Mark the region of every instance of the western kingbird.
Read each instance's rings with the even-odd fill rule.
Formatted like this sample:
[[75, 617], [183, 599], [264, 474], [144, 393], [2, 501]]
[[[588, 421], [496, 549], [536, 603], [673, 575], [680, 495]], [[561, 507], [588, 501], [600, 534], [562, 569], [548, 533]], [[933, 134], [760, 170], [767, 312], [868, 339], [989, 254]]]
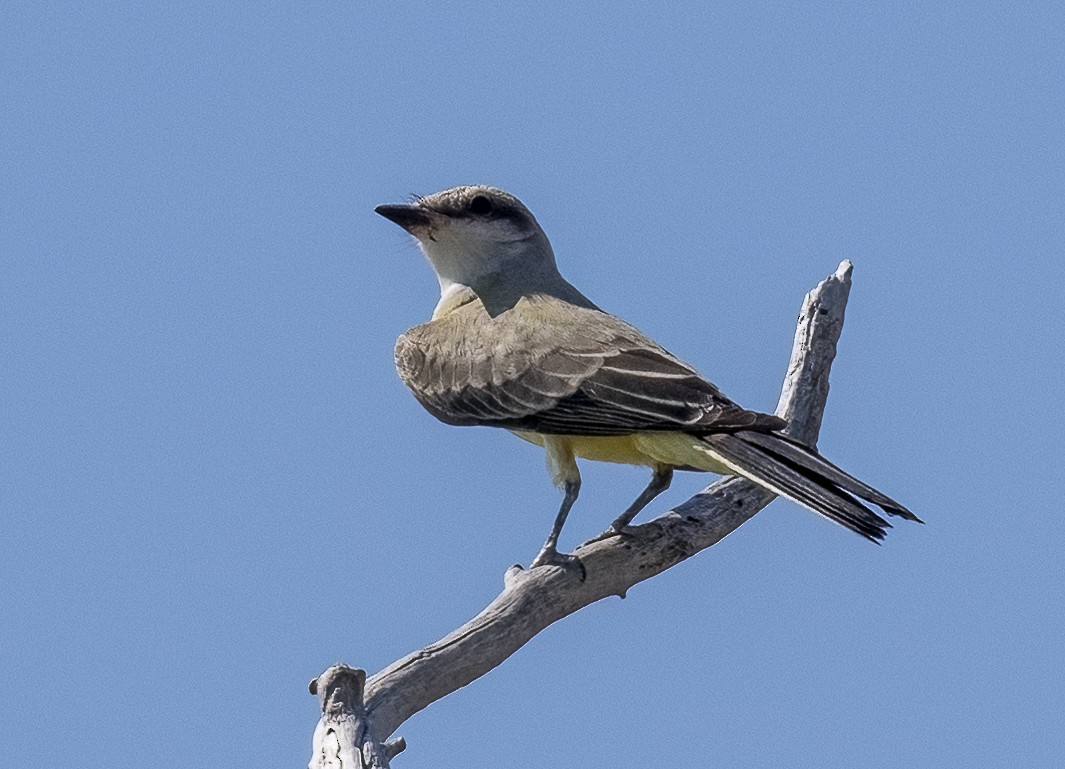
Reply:
[[439, 279], [441, 297], [429, 322], [406, 331], [397, 341], [394, 358], [400, 376], [426, 410], [446, 424], [503, 427], [546, 450], [548, 469], [565, 496], [548, 537], [532, 565], [567, 564], [575, 558], [557, 553], [558, 535], [579, 492], [581, 480], [576, 458], [651, 467], [652, 481], [604, 535], [619, 534], [642, 509], [669, 486], [675, 469], [743, 476], [878, 543], [891, 525], [858, 499], [875, 504], [891, 515], [919, 521], [908, 509], [822, 458], [816, 451], [781, 432], [787, 422], [776, 416], [746, 410], [729, 400], [715, 385], [628, 323], [600, 309], [560, 275], [549, 240], [525, 204], [507, 192], [487, 186], [461, 186], [413, 199], [409, 205], [380, 205], [374, 210], [413, 234]]

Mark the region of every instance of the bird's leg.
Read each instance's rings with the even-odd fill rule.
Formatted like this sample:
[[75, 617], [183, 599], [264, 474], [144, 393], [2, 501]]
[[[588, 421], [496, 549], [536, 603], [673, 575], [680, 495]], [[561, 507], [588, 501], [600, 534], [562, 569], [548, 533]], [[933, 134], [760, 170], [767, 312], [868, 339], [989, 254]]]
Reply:
[[592, 541], [624, 534], [625, 529], [636, 515], [640, 512], [652, 501], [670, 486], [673, 476], [673, 468], [669, 466], [656, 466], [649, 484], [631, 505], [617, 518], [613, 521], [608, 530]]
[[566, 480], [564, 484], [564, 498], [551, 530], [543, 546], [531, 565], [533, 568], [545, 565], [555, 565], [568, 566], [578, 560], [575, 556], [560, 554], [557, 550], [557, 542], [570, 510], [579, 495], [581, 483], [579, 476], [577, 478]]

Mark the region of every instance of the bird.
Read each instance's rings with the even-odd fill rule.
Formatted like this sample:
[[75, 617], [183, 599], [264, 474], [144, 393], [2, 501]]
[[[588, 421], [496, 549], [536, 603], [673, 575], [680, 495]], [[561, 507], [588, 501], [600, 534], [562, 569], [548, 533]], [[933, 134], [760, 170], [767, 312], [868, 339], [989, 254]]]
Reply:
[[428, 413], [448, 425], [499, 427], [545, 449], [551, 479], [564, 495], [547, 538], [530, 566], [571, 566], [578, 558], [558, 551], [558, 538], [582, 485], [577, 459], [650, 467], [652, 479], [629, 507], [614, 520], [601, 537], [624, 536], [632, 519], [671, 485], [675, 470], [683, 470], [742, 476], [879, 544], [891, 524], [868, 506], [875, 505], [886, 514], [920, 522], [906, 507], [823, 458], [816, 449], [786, 434], [784, 418], [739, 407], [708, 379], [629, 323], [597, 306], [560, 274], [549, 239], [529, 209], [514, 195], [490, 185], [463, 185], [373, 209], [412, 235], [437, 276], [441, 294], [430, 320], [403, 333], [395, 344], [395, 365], [401, 379]]

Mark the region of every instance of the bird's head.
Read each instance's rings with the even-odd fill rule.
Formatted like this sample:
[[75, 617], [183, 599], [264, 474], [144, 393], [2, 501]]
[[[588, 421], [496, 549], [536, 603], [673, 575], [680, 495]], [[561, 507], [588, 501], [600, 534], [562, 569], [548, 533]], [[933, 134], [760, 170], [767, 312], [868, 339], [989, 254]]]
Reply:
[[402, 227], [415, 237], [438, 277], [443, 290], [455, 284], [473, 287], [502, 273], [511, 275], [534, 274], [544, 270], [555, 273], [554, 257], [548, 239], [532, 214], [519, 199], [500, 189], [481, 185], [455, 187], [424, 197], [415, 196], [408, 205], [378, 205], [376, 212]]

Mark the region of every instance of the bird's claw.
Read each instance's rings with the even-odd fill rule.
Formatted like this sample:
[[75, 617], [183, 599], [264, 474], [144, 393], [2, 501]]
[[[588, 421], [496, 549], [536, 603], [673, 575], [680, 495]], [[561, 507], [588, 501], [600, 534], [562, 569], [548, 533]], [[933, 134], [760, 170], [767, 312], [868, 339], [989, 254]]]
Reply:
[[543, 548], [530, 565], [530, 569], [545, 566], [557, 566], [569, 571], [573, 571], [579, 574], [581, 583], [585, 580], [587, 572], [583, 563], [580, 558], [572, 554], [560, 553], [554, 548]]
[[582, 547], [586, 545], [616, 537], [629, 537], [633, 536], [630, 526], [615, 527], [612, 524], [607, 530], [591, 538], [581, 545]]

